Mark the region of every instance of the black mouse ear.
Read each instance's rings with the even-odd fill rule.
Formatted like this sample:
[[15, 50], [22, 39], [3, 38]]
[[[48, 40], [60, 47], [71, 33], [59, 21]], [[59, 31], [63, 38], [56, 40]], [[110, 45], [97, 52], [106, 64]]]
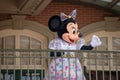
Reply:
[[61, 21], [59, 16], [53, 16], [49, 19], [48, 24], [48, 26], [51, 31], [56, 32], [58, 29], [59, 27], [60, 29]]

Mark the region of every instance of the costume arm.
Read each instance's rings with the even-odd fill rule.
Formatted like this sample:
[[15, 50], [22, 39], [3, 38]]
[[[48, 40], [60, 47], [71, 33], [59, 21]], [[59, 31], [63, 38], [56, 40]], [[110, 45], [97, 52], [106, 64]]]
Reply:
[[90, 45], [86, 46], [87, 45], [83, 45], [80, 50], [92, 50], [94, 48]]
[[101, 42], [99, 37], [95, 35], [94, 34], [90, 43], [90, 45], [85, 45], [85, 40], [82, 38], [81, 37], [77, 44], [77, 49], [80, 50], [91, 50], [95, 47], [99, 46], [103, 43]]

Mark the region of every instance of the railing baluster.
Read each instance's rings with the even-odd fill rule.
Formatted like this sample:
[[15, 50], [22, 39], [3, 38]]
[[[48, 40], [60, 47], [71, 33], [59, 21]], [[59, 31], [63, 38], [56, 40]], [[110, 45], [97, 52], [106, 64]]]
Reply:
[[14, 67], [13, 72], [13, 79], [15, 80], [15, 71], [16, 59], [16, 51], [14, 51], [13, 54], [14, 62], [13, 60], [14, 64], [13, 62]]
[[110, 54], [112, 53], [109, 53], [109, 79], [111, 80], [111, 55]]
[[102, 65], [102, 72], [103, 80], [104, 80], [104, 74], [105, 76], [104, 71], [104, 59], [106, 62], [106, 60], [103, 53], [101, 53]]
[[[41, 61], [40, 59], [42, 67], [44, 67], [44, 62], [43, 61], [45, 57], [44, 58], [44, 53], [46, 52], [40, 52], [41, 57]], [[43, 73], [44, 75], [43, 69], [41, 69], [41, 80], [45, 80], [43, 78]]]
[[1, 68], [2, 62], [1, 64], [2, 60], [2, 51], [0, 51], [0, 80], [3, 78], [3, 74], [1, 72], [2, 69]]
[[95, 64], [96, 76], [96, 80], [98, 80], [98, 76], [97, 69], [97, 63], [99, 65], [97, 62], [98, 59], [99, 61], [99, 56], [97, 59], [97, 53], [95, 51], [94, 55], [95, 53]]
[[8, 58], [9, 60], [8, 53], [6, 51], [5, 54], [7, 54], [5, 58], [6, 58], [6, 63], [7, 61], [6, 65], [7, 64], [6, 76], [5, 76], [7, 80], [8, 80]]
[[22, 70], [22, 52], [20, 52], [20, 74], [21, 80], [22, 80], [22, 75], [23, 77]]
[[89, 64], [88, 62], [89, 66], [89, 80], [91, 80], [91, 62], [90, 57], [90, 53], [88, 53], [88, 58]]
[[116, 54], [116, 60], [115, 58], [116, 62], [115, 60], [116, 64], [115, 67], [116, 65], [116, 80], [118, 80], [118, 67], [120, 64], [118, 61], [119, 61], [119, 57], [118, 53], [114, 53]]
[[[50, 52], [49, 50], [43, 51], [45, 50], [1, 50], [0, 48], [0, 79], [4, 78], [4, 79], [8, 80], [9, 76], [13, 76], [13, 80], [17, 80], [19, 78], [22, 80], [22, 77], [25, 73], [26, 75], [26, 77], [32, 79], [31, 77], [33, 76], [35, 77], [34, 79], [36, 80], [38, 77], [38, 73], [41, 79], [42, 80], [44, 80], [44, 77], [47, 73], [48, 80], [50, 79], [50, 75], [51, 75], [49, 71], [45, 74], [44, 68], [45, 69], [46, 69], [45, 65], [46, 63], [42, 62], [46, 59], [48, 60], [47, 67], [48, 67], [51, 62], [48, 51], [49, 52]], [[73, 59], [75, 60], [75, 64], [77, 67], [77, 59], [80, 59], [81, 66], [84, 72], [84, 65], [89, 72], [88, 75], [89, 80], [93, 80], [93, 78], [97, 80], [101, 80], [99, 78], [99, 76], [103, 76], [100, 78], [103, 80], [119, 80], [120, 66], [119, 61], [120, 51], [76, 51], [72, 50], [74, 51], [69, 51], [70, 52], [75, 52], [75, 57], [73, 58], [68, 57], [69, 66], [70, 66], [71, 65], [70, 60]], [[70, 80], [70, 70], [71, 68], [69, 67], [69, 76], [68, 74]], [[75, 74], [77, 77], [77, 69], [75, 69]], [[85, 52], [86, 54], [87, 52], [87, 56], [85, 57], [83, 56]], [[28, 60], [24, 63], [21, 61], [25, 61], [22, 59], [24, 59]], [[87, 64], [84, 64], [84, 60], [86, 61], [87, 59]], [[55, 60], [59, 57], [55, 56], [54, 59]], [[64, 79], [64, 74], [62, 74], [62, 79]], [[61, 53], [66, 52], [68, 51], [62, 51], [61, 52]], [[62, 60], [62, 65], [63, 67], [64, 63]], [[18, 51], [19, 55], [16, 55]], [[49, 56], [43, 56], [47, 54]], [[64, 56], [60, 57], [62, 58], [66, 57]], [[40, 65], [38, 61], [40, 61], [41, 64]], [[103, 61], [107, 61], [108, 64], [106, 64], [106, 62]], [[57, 66], [54, 66], [56, 70]], [[84, 75], [86, 73], [83, 73], [83, 77]], [[57, 73], [55, 70], [55, 74], [56, 74]], [[100, 57], [98, 56], [100, 53]], [[91, 57], [91, 55], [93, 56], [95, 57]], [[55, 75], [56, 77], [57, 79], [57, 76]], [[12, 65], [11, 63], [12, 60]], [[62, 71], [63, 73], [63, 68]], [[56, 50], [55, 52], [57, 52]], [[108, 72], [108, 76], [107, 74]], [[33, 53], [34, 52], [36, 53]], [[20, 60], [17, 60], [18, 59]], [[95, 62], [92, 62], [93, 61]], [[16, 64], [17, 63], [19, 64]], [[93, 75], [95, 76], [92, 76]]]

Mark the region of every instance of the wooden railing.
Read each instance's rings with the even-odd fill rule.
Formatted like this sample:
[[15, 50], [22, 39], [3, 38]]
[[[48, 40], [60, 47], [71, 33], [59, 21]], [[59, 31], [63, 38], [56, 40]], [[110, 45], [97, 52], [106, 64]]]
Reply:
[[[82, 64], [82, 68], [84, 72], [84, 74], [86, 78], [86, 80], [120, 80], [120, 51], [85, 51], [67, 50], [31, 50], [11, 49], [0, 49], [0, 80], [44, 80], [44, 76], [47, 74], [49, 74], [49, 72], [46, 73], [46, 72], [48, 69], [49, 64], [51, 63], [51, 60], [59, 58], [66, 58], [70, 59], [72, 58], [79, 59], [81, 64]], [[57, 52], [61, 52], [62, 55], [61, 57], [56, 57], [58, 56], [51, 57], [49, 56], [49, 52], [51, 52], [51, 51], [56, 53]], [[63, 52], [70, 53], [74, 53], [74, 57], [69, 56], [65, 56], [65, 54], [62, 54]]]

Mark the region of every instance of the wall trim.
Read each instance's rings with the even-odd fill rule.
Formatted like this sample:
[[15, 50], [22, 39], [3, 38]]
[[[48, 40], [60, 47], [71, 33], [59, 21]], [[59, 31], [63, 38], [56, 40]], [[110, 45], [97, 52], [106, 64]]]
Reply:
[[44, 25], [37, 22], [33, 21], [26, 20], [22, 18], [21, 19], [19, 15], [18, 17], [20, 18], [16, 18], [15, 16], [15, 20], [13, 16], [13, 19], [8, 20], [0, 21], [0, 31], [3, 30], [7, 29], [20, 30], [26, 29], [34, 31], [39, 33], [45, 36], [48, 40], [49, 41], [55, 37], [55, 33], [51, 32], [48, 28], [48, 27]]
[[120, 22], [118, 17], [105, 17], [105, 20], [103, 21], [93, 23], [85, 26], [79, 30], [79, 32], [85, 35], [87, 35], [91, 33], [93, 33], [99, 31], [110, 31], [108, 32], [120, 31]]

